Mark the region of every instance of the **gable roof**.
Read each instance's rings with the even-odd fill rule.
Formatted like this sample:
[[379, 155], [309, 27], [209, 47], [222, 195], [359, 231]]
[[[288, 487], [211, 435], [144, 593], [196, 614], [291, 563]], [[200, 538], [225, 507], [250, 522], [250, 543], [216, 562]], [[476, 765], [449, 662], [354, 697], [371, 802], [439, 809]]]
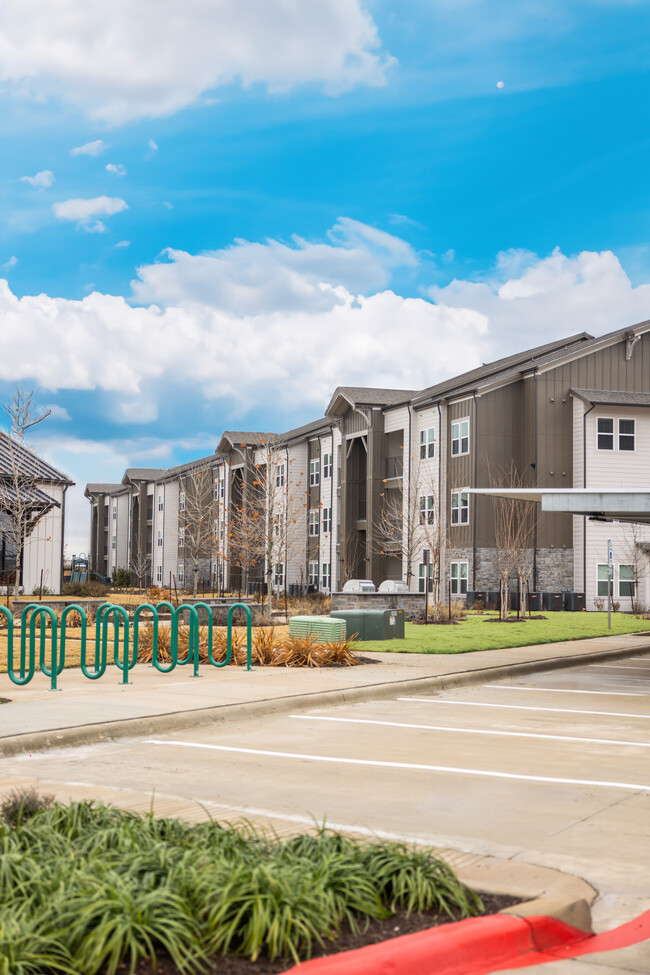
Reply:
[[19, 441], [0, 431], [0, 478], [5, 479], [7, 474], [14, 469], [19, 469], [21, 478], [35, 482], [61, 484], [70, 486], [75, 483], [67, 476], [45, 461]]
[[417, 394], [417, 390], [394, 389], [367, 387], [340, 386], [336, 388], [326, 410], [326, 416], [338, 416], [346, 403], [353, 408], [359, 406], [372, 406], [383, 407], [400, 405], [409, 401]]
[[593, 405], [626, 406], [650, 406], [650, 393], [646, 392], [634, 392], [611, 390], [602, 390], [571, 388], [570, 393]]

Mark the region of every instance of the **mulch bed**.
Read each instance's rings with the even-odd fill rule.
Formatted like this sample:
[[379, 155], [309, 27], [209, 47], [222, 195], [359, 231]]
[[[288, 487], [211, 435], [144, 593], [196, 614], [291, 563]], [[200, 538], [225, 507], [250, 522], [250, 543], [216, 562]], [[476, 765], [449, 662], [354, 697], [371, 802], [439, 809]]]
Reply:
[[[312, 958], [317, 958], [359, 948], [401, 936], [414, 933], [459, 919], [432, 913], [414, 913], [409, 915], [401, 910], [386, 920], [369, 922], [368, 927], [359, 934], [343, 929], [340, 936], [322, 949], [315, 948]], [[211, 975], [278, 975], [288, 970], [295, 964], [292, 959], [276, 960], [272, 962], [265, 958], [260, 958], [254, 962], [247, 958], [232, 956], [220, 956], [212, 959], [207, 971]], [[485, 907], [484, 914], [492, 914], [520, 902], [520, 898], [503, 895], [481, 894]], [[168, 957], [159, 954], [155, 970], [156, 975], [181, 975], [180, 971]], [[151, 975], [152, 969], [150, 963], [142, 962], [135, 969], [136, 975]]]

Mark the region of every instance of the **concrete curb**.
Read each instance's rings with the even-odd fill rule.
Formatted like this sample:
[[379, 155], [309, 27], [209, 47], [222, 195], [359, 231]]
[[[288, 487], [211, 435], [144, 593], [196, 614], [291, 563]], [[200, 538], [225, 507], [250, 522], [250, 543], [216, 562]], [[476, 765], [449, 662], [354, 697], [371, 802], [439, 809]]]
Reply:
[[0, 737], [0, 756], [7, 757], [20, 753], [83, 745], [185, 729], [211, 723], [242, 720], [286, 713], [295, 710], [324, 707], [389, 698], [397, 694], [418, 691], [445, 690], [530, 673], [569, 668], [605, 660], [622, 659], [650, 650], [650, 643], [638, 646], [595, 651], [577, 656], [543, 658], [430, 677], [385, 682], [322, 692], [312, 692], [190, 710], [157, 714], [136, 718], [129, 718], [103, 723], [81, 725], [11, 736]]

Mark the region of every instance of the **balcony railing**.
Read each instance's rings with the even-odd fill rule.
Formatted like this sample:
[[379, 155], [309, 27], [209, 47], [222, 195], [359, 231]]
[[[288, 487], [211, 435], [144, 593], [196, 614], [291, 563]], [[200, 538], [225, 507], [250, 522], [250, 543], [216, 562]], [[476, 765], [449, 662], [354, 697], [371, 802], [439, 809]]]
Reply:
[[388, 457], [385, 461], [385, 476], [387, 479], [394, 478], [401, 478], [403, 475], [403, 459], [400, 455], [399, 457]]

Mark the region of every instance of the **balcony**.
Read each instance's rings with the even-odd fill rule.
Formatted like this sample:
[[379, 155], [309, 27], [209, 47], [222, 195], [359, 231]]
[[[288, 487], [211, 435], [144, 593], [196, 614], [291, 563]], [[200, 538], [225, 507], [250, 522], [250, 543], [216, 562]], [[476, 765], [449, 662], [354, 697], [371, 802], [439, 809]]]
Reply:
[[403, 478], [403, 457], [399, 456], [385, 458], [385, 479], [399, 478]]

